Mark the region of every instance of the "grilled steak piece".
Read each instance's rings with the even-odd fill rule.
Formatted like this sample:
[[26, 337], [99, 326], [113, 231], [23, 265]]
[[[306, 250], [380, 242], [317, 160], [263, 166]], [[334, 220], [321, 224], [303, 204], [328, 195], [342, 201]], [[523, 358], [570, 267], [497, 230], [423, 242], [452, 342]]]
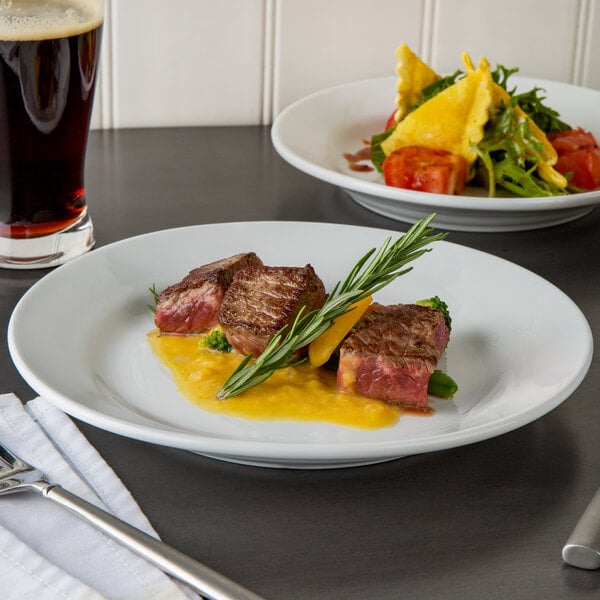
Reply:
[[263, 352], [271, 338], [284, 326], [292, 323], [303, 305], [306, 312], [321, 307], [327, 297], [324, 285], [310, 264], [304, 267], [278, 267], [258, 266], [245, 269], [237, 273], [223, 300], [218, 318], [230, 344], [239, 352], [256, 356]]
[[159, 294], [155, 314], [155, 324], [163, 333], [176, 333], [181, 334], [200, 333], [210, 329], [218, 324], [217, 315], [226, 291], [238, 271], [256, 265], [263, 265], [261, 260], [254, 252], [239, 254], [207, 264], [192, 271], [179, 282], [167, 288]]
[[398, 305], [384, 306], [375, 303], [365, 314], [354, 331], [348, 336], [341, 346], [337, 378], [338, 388], [343, 391], [379, 399], [388, 403], [425, 411], [428, 407], [428, 382], [448, 342], [449, 332], [441, 312], [417, 305]]

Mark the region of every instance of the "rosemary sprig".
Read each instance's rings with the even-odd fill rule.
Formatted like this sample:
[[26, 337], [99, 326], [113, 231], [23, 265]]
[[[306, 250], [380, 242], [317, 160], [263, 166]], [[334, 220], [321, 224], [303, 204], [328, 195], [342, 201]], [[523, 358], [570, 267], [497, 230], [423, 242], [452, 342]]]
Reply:
[[158, 301], [159, 294], [156, 289], [155, 284], [154, 282], [151, 287], [147, 288], [150, 293], [153, 299], [153, 304], [148, 304], [146, 305], [149, 310], [154, 313], [156, 312], [156, 308]]
[[445, 233], [433, 234], [429, 224], [436, 215], [432, 215], [415, 223], [408, 232], [393, 242], [388, 237], [379, 249], [372, 248], [357, 262], [344, 281], [336, 284], [322, 307], [307, 313], [302, 308], [292, 324], [281, 329], [270, 341], [266, 348], [255, 361], [251, 362], [252, 354], [247, 355], [229, 377], [217, 395], [218, 399], [225, 399], [239, 394], [265, 381], [277, 370], [299, 364], [307, 359], [297, 359], [297, 351], [311, 343], [332, 325], [333, 320], [350, 311], [354, 303], [376, 292], [400, 276], [410, 271], [412, 267], [405, 268], [406, 264], [416, 259], [429, 250], [426, 246], [445, 237]]

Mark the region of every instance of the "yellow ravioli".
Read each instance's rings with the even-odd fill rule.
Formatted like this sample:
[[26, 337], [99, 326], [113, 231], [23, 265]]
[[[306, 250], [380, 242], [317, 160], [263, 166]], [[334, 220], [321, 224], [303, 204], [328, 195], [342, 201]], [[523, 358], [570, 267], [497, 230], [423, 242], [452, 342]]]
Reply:
[[488, 61], [482, 60], [478, 67], [464, 77], [429, 100], [407, 115], [396, 127], [393, 132], [380, 146], [387, 156], [402, 147], [409, 146], [419, 146], [447, 151], [463, 156], [470, 166], [478, 156], [471, 148], [471, 144], [478, 144], [483, 137], [483, 129], [489, 119], [493, 98], [493, 84]]
[[396, 71], [398, 76], [396, 104], [398, 108], [395, 114], [395, 118], [397, 122], [401, 121], [414, 105], [418, 103], [421, 99], [421, 90], [440, 79], [440, 76], [434, 71], [417, 56], [412, 51], [404, 42], [396, 51], [397, 64]]

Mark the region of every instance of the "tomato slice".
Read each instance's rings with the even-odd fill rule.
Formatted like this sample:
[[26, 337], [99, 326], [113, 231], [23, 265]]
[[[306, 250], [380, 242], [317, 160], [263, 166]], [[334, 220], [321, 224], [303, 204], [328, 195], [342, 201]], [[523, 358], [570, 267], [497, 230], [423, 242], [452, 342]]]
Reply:
[[464, 189], [467, 179], [467, 163], [463, 157], [444, 150], [431, 149], [419, 146], [406, 146], [390, 154], [383, 162], [382, 167], [386, 184], [391, 186], [433, 193], [448, 194], [458, 194]]
[[580, 150], [561, 155], [559, 157], [555, 167], [558, 171], [568, 177], [569, 184], [574, 186], [582, 190], [588, 191], [600, 188], [600, 148], [596, 147], [590, 149]]
[[581, 128], [553, 134], [549, 134], [548, 138], [558, 154], [558, 158], [555, 168], [562, 174], [568, 177], [569, 184], [581, 190], [589, 191], [600, 188], [600, 149], [593, 135]]
[[559, 156], [565, 154], [581, 150], [591, 149], [597, 147], [598, 145], [592, 133], [584, 131], [582, 128], [551, 134], [547, 136], [549, 140]]

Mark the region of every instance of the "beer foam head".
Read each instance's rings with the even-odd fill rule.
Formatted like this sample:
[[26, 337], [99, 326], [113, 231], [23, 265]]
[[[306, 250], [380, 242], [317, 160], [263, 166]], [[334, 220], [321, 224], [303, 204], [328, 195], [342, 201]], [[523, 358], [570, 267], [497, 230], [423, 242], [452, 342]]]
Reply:
[[0, 0], [0, 41], [28, 41], [66, 37], [79, 34], [90, 30], [101, 24], [103, 19], [103, 0], [55, 0], [51, 2], [40, 0]]

